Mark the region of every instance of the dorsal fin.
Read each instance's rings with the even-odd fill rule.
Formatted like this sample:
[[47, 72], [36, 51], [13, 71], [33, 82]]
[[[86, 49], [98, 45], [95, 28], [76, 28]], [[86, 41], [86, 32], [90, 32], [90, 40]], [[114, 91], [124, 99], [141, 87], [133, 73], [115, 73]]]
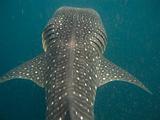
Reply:
[[45, 54], [43, 53], [33, 59], [28, 61], [21, 65], [20, 65], [17, 67], [11, 70], [4, 75], [0, 77], [0, 83], [5, 82], [9, 80], [18, 78], [23, 79], [27, 79], [31, 80], [37, 84], [41, 87], [45, 86], [44, 85], [44, 72], [45, 66], [44, 68], [45, 64]]

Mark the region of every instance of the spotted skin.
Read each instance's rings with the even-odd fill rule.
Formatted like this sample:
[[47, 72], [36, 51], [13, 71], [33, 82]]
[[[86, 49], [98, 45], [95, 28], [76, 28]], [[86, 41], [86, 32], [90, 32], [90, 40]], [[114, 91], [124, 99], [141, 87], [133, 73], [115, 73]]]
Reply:
[[44, 61], [44, 59], [45, 55], [43, 53], [41, 54], [40, 55], [36, 57], [31, 60], [30, 60], [23, 64], [18, 66], [18, 67], [15, 68], [6, 73], [4, 76], [0, 77], [0, 83], [5, 82], [12, 79], [18, 78], [23, 79], [27, 79], [31, 80], [41, 87], [44, 87], [44, 73], [46, 61]]
[[116, 80], [120, 80], [128, 82], [136, 85], [140, 87], [148, 92], [150, 92], [143, 84], [130, 74], [124, 70], [115, 65], [108, 60], [103, 57], [103, 53], [106, 47], [107, 39], [105, 31], [102, 23], [100, 17], [97, 12], [92, 9], [77, 8], [67, 7], [63, 7], [58, 9], [54, 15], [50, 20], [44, 30], [42, 36], [42, 40], [44, 52], [40, 55], [32, 60], [29, 61], [10, 71], [5, 75], [0, 78], [1, 82], [4, 82], [10, 79], [18, 78], [22, 78], [29, 79], [33, 81], [37, 84], [45, 89], [46, 95], [46, 102], [47, 106], [46, 111], [46, 120], [94, 120], [93, 107], [97, 88], [109, 82]]

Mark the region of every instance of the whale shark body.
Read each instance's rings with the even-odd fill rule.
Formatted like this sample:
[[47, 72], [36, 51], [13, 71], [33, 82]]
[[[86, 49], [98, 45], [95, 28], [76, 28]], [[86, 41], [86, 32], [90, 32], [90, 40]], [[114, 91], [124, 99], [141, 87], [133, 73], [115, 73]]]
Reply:
[[46, 97], [46, 120], [94, 120], [93, 107], [97, 88], [107, 83], [115, 80], [128, 82], [138, 86], [148, 92], [151, 93], [142, 83], [133, 76], [127, 72], [111, 62], [103, 56], [107, 43], [107, 37], [101, 19], [99, 15], [96, 11], [92, 9], [84, 8], [62, 7], [57, 10], [46, 26], [42, 35], [42, 40], [44, 52], [36, 57], [9, 71], [4, 76], [0, 77], [0, 83], [13, 79], [18, 78], [31, 80], [41, 87], [44, 88]]

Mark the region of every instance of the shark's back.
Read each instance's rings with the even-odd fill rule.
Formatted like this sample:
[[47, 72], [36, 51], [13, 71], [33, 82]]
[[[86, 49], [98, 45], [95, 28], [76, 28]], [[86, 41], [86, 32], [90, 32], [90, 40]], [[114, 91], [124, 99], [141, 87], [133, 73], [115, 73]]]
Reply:
[[[74, 8], [66, 9], [67, 8], [62, 8], [57, 11], [53, 20], [51, 19], [45, 30], [43, 34], [44, 38], [44, 45], [46, 49], [47, 67], [48, 68], [46, 76], [47, 84], [46, 82], [47, 110], [47, 120], [93, 120], [93, 106], [97, 85], [97, 77], [98, 77], [95, 66], [99, 65], [97, 60], [99, 55], [99, 53], [104, 49], [103, 43], [100, 42], [105, 38], [104, 33], [100, 33], [98, 31], [98, 29], [102, 31], [99, 21], [98, 17], [95, 11], [88, 9], [84, 10], [83, 8], [81, 11]], [[92, 45], [90, 39], [95, 39], [93, 36], [98, 33], [99, 33], [99, 38], [99, 43], [95, 41]], [[54, 31], [55, 34], [54, 38], [52, 38]]]

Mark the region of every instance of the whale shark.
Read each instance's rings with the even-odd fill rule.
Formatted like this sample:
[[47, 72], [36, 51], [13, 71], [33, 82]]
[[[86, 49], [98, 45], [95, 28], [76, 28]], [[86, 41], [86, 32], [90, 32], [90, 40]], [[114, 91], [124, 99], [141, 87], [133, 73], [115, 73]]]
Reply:
[[46, 120], [94, 120], [94, 114], [93, 109], [97, 88], [101, 87], [106, 84], [113, 81], [122, 81], [130, 83], [135, 85], [141, 88], [150, 94], [152, 92], [141, 82], [135, 77], [125, 70], [116, 65], [106, 58], [105, 58], [103, 54], [105, 51], [107, 44], [107, 36], [100, 16], [94, 9], [88, 8], [62, 7], [61, 6], [54, 14], [46, 25], [42, 34], [42, 45], [44, 51], [37, 56], [30, 60], [12, 69], [5, 74], [0, 77], [0, 84], [10, 80], [15, 79], [26, 80], [30, 80], [45, 90], [46, 110]]

